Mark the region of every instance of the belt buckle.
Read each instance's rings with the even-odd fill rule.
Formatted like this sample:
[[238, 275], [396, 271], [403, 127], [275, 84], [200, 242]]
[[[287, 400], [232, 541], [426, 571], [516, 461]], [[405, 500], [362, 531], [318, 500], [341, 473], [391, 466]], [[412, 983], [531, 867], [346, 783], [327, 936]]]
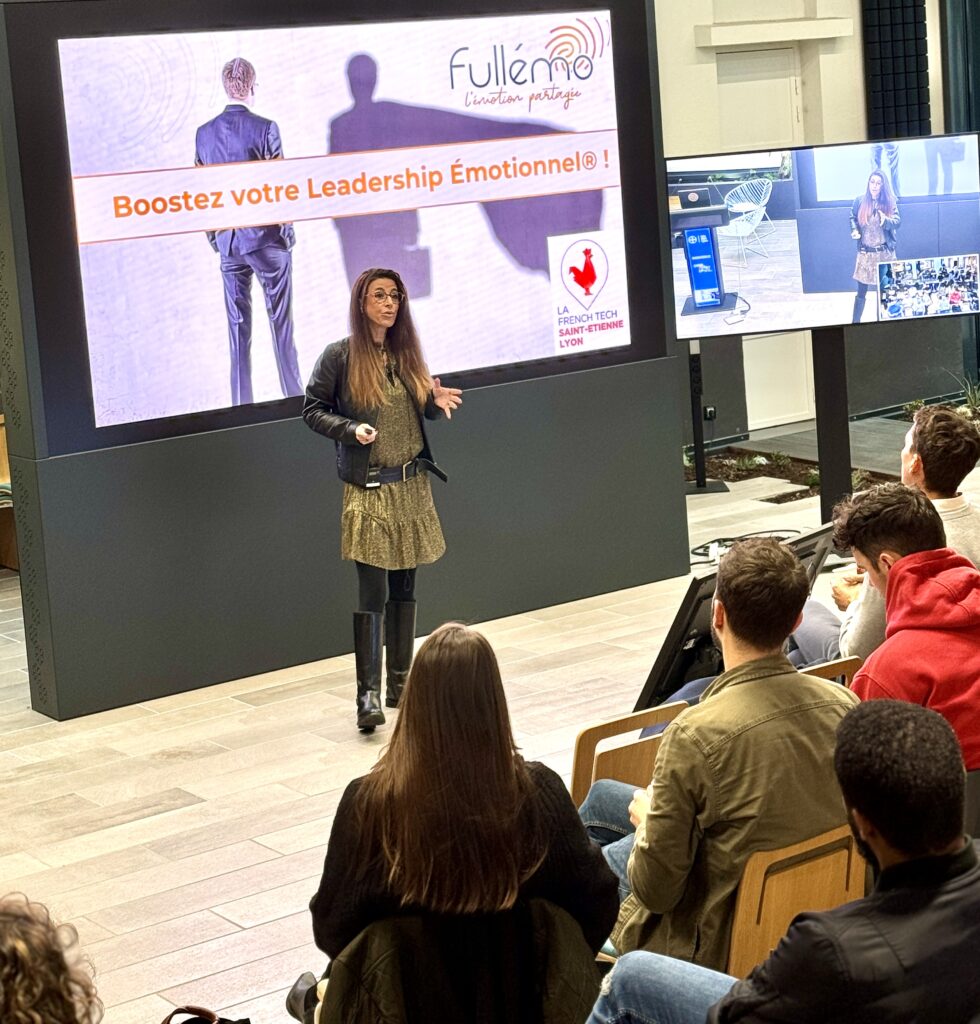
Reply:
[[408, 478], [406, 474], [409, 466], [413, 465], [414, 460], [412, 460], [402, 465], [401, 469], [402, 473], [402, 482], [406, 482]]

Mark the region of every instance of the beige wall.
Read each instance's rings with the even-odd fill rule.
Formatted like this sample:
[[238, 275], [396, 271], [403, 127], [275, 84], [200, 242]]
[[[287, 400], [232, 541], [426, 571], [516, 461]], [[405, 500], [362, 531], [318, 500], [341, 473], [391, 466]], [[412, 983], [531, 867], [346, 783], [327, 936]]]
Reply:
[[664, 145], [666, 155], [673, 156], [718, 151], [720, 138], [717, 93], [717, 76], [714, 52], [694, 47], [694, 25], [714, 22], [713, 0], [659, 0], [655, 7]]
[[942, 46], [940, 0], [926, 0], [927, 37], [929, 62], [929, 79], [931, 114], [931, 126], [933, 134], [945, 131], [942, 77]]
[[865, 138], [864, 81], [860, 31], [861, 13], [859, 0], [660, 0], [655, 6], [665, 154], [676, 156], [716, 151], [720, 148], [715, 51], [694, 45], [694, 26], [746, 22], [768, 22], [777, 2], [781, 20], [808, 17], [842, 17], [854, 19], [854, 35], [844, 38], [801, 42], [799, 46], [803, 97], [804, 137], [807, 144], [854, 141]]

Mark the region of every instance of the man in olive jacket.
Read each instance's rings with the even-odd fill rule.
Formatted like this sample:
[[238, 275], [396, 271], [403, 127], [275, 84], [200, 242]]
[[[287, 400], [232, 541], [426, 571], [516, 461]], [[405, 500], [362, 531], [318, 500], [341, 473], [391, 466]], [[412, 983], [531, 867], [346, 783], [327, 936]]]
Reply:
[[915, 1021], [972, 1024], [980, 1019], [980, 973], [976, 969], [980, 932], [980, 868], [975, 844], [963, 835], [965, 775], [958, 741], [950, 726], [937, 712], [902, 701], [876, 700], [861, 704], [847, 715], [838, 732], [835, 766], [851, 827], [862, 853], [880, 872], [872, 894], [827, 911], [798, 914], [774, 952], [744, 980], [662, 956], [637, 951], [620, 958], [605, 984], [587, 1024], [644, 1024], [653, 1020], [684, 1024], [908, 1024]]
[[[607, 860], [630, 888], [611, 938], [619, 953], [645, 948], [723, 971], [726, 967], [736, 892], [746, 862], [751, 853], [790, 845], [844, 824], [845, 816], [833, 771], [834, 738], [839, 723], [858, 698], [840, 685], [797, 672], [781, 651], [788, 634], [797, 626], [809, 588], [805, 569], [789, 548], [770, 537], [737, 543], [720, 561], [711, 623], [727, 669], [710, 686], [699, 704], [684, 711], [666, 730], [657, 757], [651, 784], [646, 793], [618, 783], [597, 783], [579, 811], [594, 838], [601, 839], [619, 815], [625, 837], [604, 847]], [[630, 836], [626, 809], [637, 831]], [[633, 844], [627, 863], [623, 851]]]

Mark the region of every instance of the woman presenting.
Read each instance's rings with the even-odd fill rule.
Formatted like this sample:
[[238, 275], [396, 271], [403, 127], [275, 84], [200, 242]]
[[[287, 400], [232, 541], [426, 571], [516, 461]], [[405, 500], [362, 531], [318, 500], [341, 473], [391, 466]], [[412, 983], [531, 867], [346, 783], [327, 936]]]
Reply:
[[856, 198], [853, 203], [850, 218], [851, 236], [857, 243], [857, 255], [853, 277], [858, 285], [853, 309], [852, 322], [857, 323], [861, 321], [865, 305], [868, 286], [878, 286], [878, 263], [895, 260], [896, 236], [900, 221], [896, 198], [885, 176], [879, 171], [873, 171], [869, 177], [865, 194]]
[[336, 441], [338, 474], [345, 483], [341, 524], [341, 554], [356, 564], [359, 589], [358, 609], [354, 614], [354, 645], [357, 681], [357, 728], [368, 733], [385, 721], [380, 701], [382, 635], [387, 652], [386, 706], [396, 708], [411, 665], [416, 615], [414, 587], [416, 566], [436, 561], [446, 548], [432, 499], [428, 472], [446, 478], [433, 461], [422, 421], [450, 415], [462, 402], [460, 389], [446, 388], [429, 376], [410, 311], [407, 293], [399, 275], [391, 269], [372, 268], [363, 272], [353, 285], [350, 307], [350, 336], [327, 347], [318, 360], [307, 387], [303, 416], [310, 428]]

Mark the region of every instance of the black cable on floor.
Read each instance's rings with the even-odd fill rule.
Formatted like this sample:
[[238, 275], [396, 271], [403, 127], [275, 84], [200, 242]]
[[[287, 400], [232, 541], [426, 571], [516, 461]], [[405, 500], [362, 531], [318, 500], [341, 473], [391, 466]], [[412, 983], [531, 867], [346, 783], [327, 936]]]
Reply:
[[[690, 549], [691, 556], [695, 558], [703, 558], [708, 555], [712, 546], [717, 544], [719, 548], [729, 548], [736, 542], [753, 537], [773, 537], [784, 542], [801, 533], [799, 529], [791, 529], [783, 528], [778, 530], [758, 531], [749, 532], [733, 537], [724, 537], [716, 538]], [[709, 559], [705, 562], [692, 564], [715, 564]]]

